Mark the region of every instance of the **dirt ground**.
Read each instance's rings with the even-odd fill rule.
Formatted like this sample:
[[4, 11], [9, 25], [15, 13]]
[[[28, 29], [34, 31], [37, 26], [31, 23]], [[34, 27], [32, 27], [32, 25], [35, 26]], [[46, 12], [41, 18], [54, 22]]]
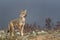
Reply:
[[5, 35], [5, 37], [1, 37], [0, 40], [60, 40], [60, 32], [52, 32], [50, 33], [44, 33], [36, 34], [34, 33], [30, 34], [26, 34], [26, 35], [22, 37], [17, 35], [13, 38], [11, 39], [12, 38], [8, 36], [8, 37], [7, 39]]
[[56, 35], [52, 34], [49, 34], [45, 35], [39, 35], [36, 37], [29, 40], [60, 40], [60, 34], [58, 35], [59, 34]]

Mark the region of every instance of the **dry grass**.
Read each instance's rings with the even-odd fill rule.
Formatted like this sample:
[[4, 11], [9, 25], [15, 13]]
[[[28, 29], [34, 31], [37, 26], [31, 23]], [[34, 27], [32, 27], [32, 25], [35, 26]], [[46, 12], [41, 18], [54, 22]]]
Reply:
[[39, 35], [35, 37], [37, 38], [33, 38], [30, 40], [60, 40], [60, 32], [56, 33], [54, 33], [48, 34], [50, 33], [43, 35]]
[[36, 34], [36, 35], [32, 33], [30, 34], [27, 33], [25, 36], [21, 37], [22, 36], [18, 36], [16, 35], [15, 37], [11, 37], [5, 38], [7, 37], [3, 38], [0, 38], [0, 40], [60, 40], [60, 32], [51, 32], [53, 33], [49, 33], [43, 34], [44, 33]]

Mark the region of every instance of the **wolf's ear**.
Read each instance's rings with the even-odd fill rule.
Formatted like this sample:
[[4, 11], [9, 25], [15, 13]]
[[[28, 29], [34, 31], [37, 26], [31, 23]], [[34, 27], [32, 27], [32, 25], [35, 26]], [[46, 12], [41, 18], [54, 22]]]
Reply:
[[27, 12], [26, 8], [25, 10], [25, 14]]
[[26, 13], [27, 10], [23, 9], [22, 9], [20, 13]]

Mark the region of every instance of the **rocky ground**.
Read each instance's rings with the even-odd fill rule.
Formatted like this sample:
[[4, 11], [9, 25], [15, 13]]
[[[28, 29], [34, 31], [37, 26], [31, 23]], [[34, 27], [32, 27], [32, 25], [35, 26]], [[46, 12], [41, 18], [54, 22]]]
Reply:
[[0, 36], [0, 40], [60, 40], [60, 31], [50, 32], [52, 31], [48, 32], [42, 31], [35, 32], [37, 31], [32, 31], [32, 33], [25, 33], [25, 35], [23, 37], [17, 34], [15, 34], [15, 37], [13, 37], [7, 36], [9, 37], [5, 36], [8, 34], [4, 33], [0, 33], [1, 35]]

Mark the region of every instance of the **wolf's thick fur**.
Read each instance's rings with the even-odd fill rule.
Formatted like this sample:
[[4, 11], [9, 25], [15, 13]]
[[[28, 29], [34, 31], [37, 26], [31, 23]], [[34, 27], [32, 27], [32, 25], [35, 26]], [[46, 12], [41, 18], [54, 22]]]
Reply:
[[25, 23], [27, 12], [26, 14], [27, 11], [26, 10], [22, 10], [18, 18], [10, 21], [9, 25], [8, 23], [8, 28], [11, 36], [14, 36], [14, 30], [16, 26], [19, 30], [22, 37], [23, 35], [23, 31]]

